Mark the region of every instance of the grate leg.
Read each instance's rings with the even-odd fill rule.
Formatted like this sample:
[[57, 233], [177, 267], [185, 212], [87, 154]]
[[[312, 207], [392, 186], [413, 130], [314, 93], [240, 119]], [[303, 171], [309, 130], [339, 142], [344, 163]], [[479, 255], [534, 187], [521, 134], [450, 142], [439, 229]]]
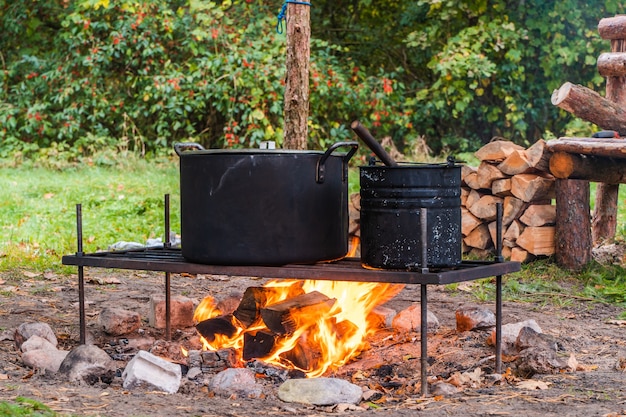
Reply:
[[[166, 323], [165, 332], [165, 337], [167, 341], [171, 341], [171, 276], [170, 272], [165, 272], [165, 319]], [[170, 195], [165, 193], [164, 199], [165, 235], [164, 246], [166, 249], [171, 247], [170, 236]]]
[[428, 394], [427, 376], [428, 364], [428, 355], [427, 351], [428, 347], [427, 334], [428, 327], [427, 318], [427, 284], [421, 284], [421, 293], [420, 302], [421, 312], [420, 310], [421, 318], [420, 330], [421, 356], [421, 363], [420, 367], [421, 377], [421, 392], [422, 396], [427, 396]]

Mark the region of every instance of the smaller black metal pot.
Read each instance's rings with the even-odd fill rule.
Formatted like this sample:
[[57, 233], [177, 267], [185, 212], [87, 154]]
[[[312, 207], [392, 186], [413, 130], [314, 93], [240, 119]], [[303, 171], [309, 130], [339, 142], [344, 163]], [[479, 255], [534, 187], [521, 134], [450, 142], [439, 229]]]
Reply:
[[[206, 150], [196, 144], [176, 144], [175, 149], [180, 158], [181, 230], [182, 255], [191, 262], [220, 265], [282, 265], [292, 263], [312, 263], [343, 258], [348, 250], [348, 170], [347, 163], [359, 146], [356, 142], [339, 142], [324, 151], [269, 150], [248, 149], [238, 150]], [[340, 148], [349, 148], [347, 153], [336, 152]]]
[[[461, 177], [461, 167], [453, 162], [441, 164], [418, 164], [404, 163], [397, 166], [360, 166], [361, 207], [360, 218], [361, 240], [361, 261], [366, 266], [385, 269], [404, 269], [415, 270], [424, 267], [448, 267], [460, 264], [462, 259], [461, 211], [460, 207]], [[427, 209], [426, 241], [421, 236], [421, 208]], [[426, 263], [422, 258], [424, 244], [427, 250]]]

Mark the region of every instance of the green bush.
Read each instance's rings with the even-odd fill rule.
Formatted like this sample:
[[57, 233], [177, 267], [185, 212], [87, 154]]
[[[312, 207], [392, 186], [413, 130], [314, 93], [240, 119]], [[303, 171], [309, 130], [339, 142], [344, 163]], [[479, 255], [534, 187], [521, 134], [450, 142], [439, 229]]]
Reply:
[[[285, 36], [276, 33], [274, 12], [258, 4], [217, 5], [211, 2], [189, 1], [83, 0], [71, 3], [56, 15], [48, 15], [56, 29], [48, 47], [20, 55], [15, 50], [4, 74], [0, 107], [1, 138], [0, 155], [6, 157], [18, 150], [27, 155], [47, 155], [49, 147], [64, 148], [76, 157], [109, 148], [134, 151], [144, 154], [167, 150], [173, 142], [192, 140], [209, 147], [253, 147], [263, 140], [283, 141], [283, 97], [285, 70]], [[353, 118], [371, 117], [372, 126], [396, 122], [403, 117], [401, 105], [402, 86], [391, 73], [369, 76], [348, 62], [340, 62], [335, 55], [336, 49], [325, 42], [313, 40], [311, 61], [310, 148], [326, 147], [329, 142], [352, 137], [347, 127]]]
[[[192, 140], [211, 148], [256, 146], [262, 139], [282, 142], [286, 36], [275, 32], [279, 2], [237, 0], [218, 2], [195, 0], [26, 0], [20, 1], [0, 0], [0, 21], [4, 30], [0, 43], [0, 157], [63, 154], [64, 159], [76, 159], [102, 150], [133, 151], [140, 154], [169, 153], [173, 142]], [[609, 48], [608, 41], [600, 40], [596, 28], [598, 21], [619, 11], [622, 4], [617, 0], [501, 1], [447, 0], [334, 2], [321, 0], [311, 7], [312, 23], [309, 130], [309, 148], [324, 148], [330, 142], [355, 137], [349, 129], [349, 122], [360, 118], [376, 137], [390, 136], [401, 150], [408, 154], [420, 137], [437, 153], [473, 151], [497, 134], [526, 146], [541, 137], [560, 136], [572, 131], [589, 135], [591, 128], [550, 104], [551, 91], [567, 80], [601, 91], [604, 84], [594, 65], [598, 55]]]

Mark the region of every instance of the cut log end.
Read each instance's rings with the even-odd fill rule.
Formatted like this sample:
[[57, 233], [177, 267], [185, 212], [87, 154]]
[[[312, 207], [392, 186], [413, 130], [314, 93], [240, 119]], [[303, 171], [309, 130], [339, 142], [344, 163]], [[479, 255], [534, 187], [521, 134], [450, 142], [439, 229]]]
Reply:
[[554, 153], [550, 159], [549, 165], [550, 171], [556, 178], [563, 179], [569, 178], [574, 171], [575, 165], [574, 157], [570, 154], [562, 152]]
[[554, 91], [551, 97], [551, 101], [553, 105], [558, 106], [568, 97], [572, 88], [573, 84], [569, 82], [565, 82], [559, 89], [555, 90]]

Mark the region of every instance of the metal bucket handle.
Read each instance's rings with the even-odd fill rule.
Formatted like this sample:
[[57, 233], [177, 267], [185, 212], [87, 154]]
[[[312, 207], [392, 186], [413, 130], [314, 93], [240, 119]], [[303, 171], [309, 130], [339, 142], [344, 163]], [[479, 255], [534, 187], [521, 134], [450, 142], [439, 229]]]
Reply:
[[350, 141], [346, 142], [337, 142], [330, 146], [320, 158], [317, 163], [316, 176], [316, 183], [323, 183], [325, 180], [325, 162], [331, 155], [335, 150], [341, 147], [349, 147], [351, 148], [348, 152], [343, 158], [343, 163], [348, 162], [351, 158], [356, 152], [358, 148], [358, 143], [354, 141]]
[[174, 149], [177, 155], [180, 157], [185, 150], [191, 150], [189, 149], [198, 150], [205, 150], [205, 148], [201, 145], [197, 143], [190, 142], [186, 142], [184, 143], [175, 143], [174, 145]]

